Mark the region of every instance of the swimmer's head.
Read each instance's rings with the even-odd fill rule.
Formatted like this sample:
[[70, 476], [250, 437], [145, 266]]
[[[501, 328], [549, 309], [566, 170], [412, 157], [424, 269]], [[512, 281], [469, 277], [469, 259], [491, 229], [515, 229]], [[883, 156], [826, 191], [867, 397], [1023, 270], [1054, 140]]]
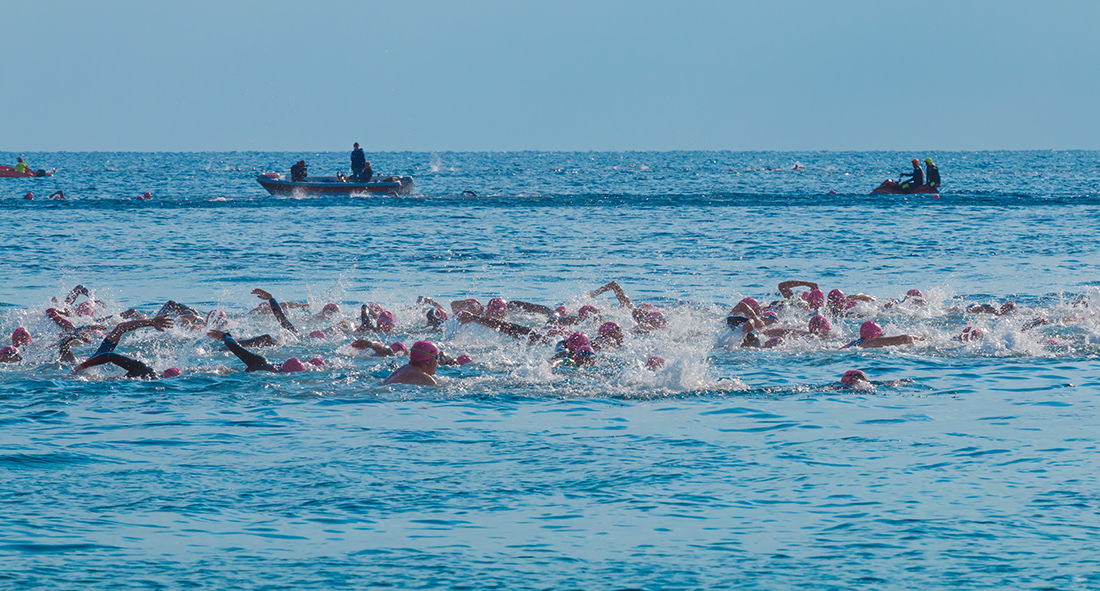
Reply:
[[768, 310], [761, 314], [761, 320], [765, 322], [765, 324], [770, 325], [775, 323], [779, 321], [779, 317], [778, 313], [772, 310]]
[[1002, 305], [999, 311], [1001, 315], [1012, 313], [1018, 311], [1018, 305], [1014, 302], [1010, 301]]
[[930, 165], [934, 164], [933, 163], [933, 161], [930, 157], [926, 157], [924, 160], [925, 164]]
[[507, 304], [502, 298], [494, 297], [489, 300], [486, 307], [486, 312], [490, 315], [499, 317], [505, 315], [507, 310]]
[[559, 306], [555, 308], [555, 312], [559, 315], [562, 316], [567, 316], [568, 314], [567, 309], [563, 306]]
[[280, 368], [282, 372], [297, 372], [306, 371], [306, 367], [300, 359], [293, 357], [284, 361]]
[[598, 329], [598, 336], [602, 337], [609, 334], [621, 334], [621, 327], [616, 323], [612, 321], [607, 321], [600, 325]]
[[448, 315], [440, 308], [433, 307], [427, 311], [427, 319], [430, 326], [437, 327], [447, 321]]
[[827, 296], [827, 300], [830, 305], [835, 307], [839, 307], [845, 302], [846, 298], [845, 294], [839, 289], [834, 288], [829, 292]]
[[411, 362], [427, 362], [434, 359], [437, 359], [440, 352], [438, 347], [431, 342], [422, 340], [414, 343], [410, 349], [409, 356]]
[[5, 361], [18, 360], [20, 356], [18, 348], [10, 345], [6, 345], [0, 348], [0, 361]]
[[24, 198], [26, 200], [34, 200], [34, 193], [29, 191], [25, 193]]
[[854, 369], [845, 372], [842, 376], [840, 380], [841, 383], [847, 386], [852, 386], [861, 382], [869, 382], [867, 375], [863, 371]]
[[467, 354], [462, 354], [454, 359], [454, 361], [457, 365], [462, 366], [469, 363], [474, 362], [471, 356]]
[[16, 347], [23, 347], [32, 342], [32, 338], [31, 335], [27, 329], [23, 327], [18, 327], [13, 332], [11, 336], [12, 345]]
[[308, 363], [316, 367], [323, 367], [325, 364], [324, 360], [318, 357], [315, 357], [308, 360]]
[[162, 377], [167, 378], [180, 376], [183, 372], [178, 368], [174, 367], [170, 367], [162, 372]]
[[809, 291], [806, 297], [806, 301], [810, 308], [815, 309], [822, 307], [825, 303], [825, 295], [819, 288]]
[[315, 330], [309, 333], [309, 338], [319, 339], [323, 339], [327, 338], [327, 334], [322, 330]]
[[367, 306], [369, 311], [376, 317], [380, 315], [385, 310], [380, 303], [374, 302]]
[[599, 316], [599, 310], [594, 306], [590, 305], [586, 305], [581, 307], [578, 311], [577, 315], [580, 320], [584, 320], [591, 316]]
[[568, 350], [572, 352], [576, 352], [581, 347], [590, 345], [590, 339], [582, 332], [573, 332], [565, 341], [565, 345]]
[[393, 343], [390, 347], [392, 351], [396, 354], [409, 355], [410, 351], [409, 348], [402, 342], [398, 341]]
[[827, 336], [831, 328], [831, 325], [829, 321], [825, 316], [819, 314], [814, 316], [809, 320], [808, 327], [809, 332], [816, 335], [823, 336]]
[[379, 316], [376, 323], [379, 330], [386, 332], [392, 331], [395, 325], [393, 313], [389, 311], [383, 311]]
[[647, 358], [645, 364], [647, 370], [656, 371], [660, 369], [665, 365], [666, 361], [663, 357], [656, 355], [652, 355]]
[[921, 298], [925, 297], [922, 291], [916, 288], [912, 288], [907, 291], [906, 296], [908, 297]]
[[658, 311], [651, 311], [645, 314], [644, 319], [640, 323], [641, 327], [656, 329], [662, 329], [667, 327], [667, 321], [664, 315]]
[[96, 312], [96, 308], [94, 304], [90, 301], [84, 301], [77, 305], [75, 309], [75, 313], [79, 316], [94, 316]]
[[742, 299], [741, 302], [745, 304], [759, 314], [761, 311], [761, 307], [759, 302], [753, 297], [749, 296]]
[[591, 346], [586, 344], [586, 345], [581, 346], [572, 352], [571, 359], [578, 365], [582, 365], [592, 363], [595, 361], [597, 355], [595, 351]]
[[960, 341], [969, 341], [978, 340], [984, 338], [984, 333], [981, 329], [967, 325], [962, 331], [958, 338]]
[[915, 158], [911, 161], [914, 167], [919, 166], [920, 163], [918, 159]]
[[322, 309], [321, 314], [326, 317], [340, 313], [340, 308], [338, 304], [334, 303], [327, 303]]
[[782, 336], [776, 336], [770, 338], [764, 342], [763, 347], [766, 348], [771, 348], [776, 347], [781, 345], [785, 342]]
[[866, 340], [867, 339], [877, 338], [883, 334], [882, 328], [876, 323], [872, 321], [865, 321], [860, 328], [860, 339]]

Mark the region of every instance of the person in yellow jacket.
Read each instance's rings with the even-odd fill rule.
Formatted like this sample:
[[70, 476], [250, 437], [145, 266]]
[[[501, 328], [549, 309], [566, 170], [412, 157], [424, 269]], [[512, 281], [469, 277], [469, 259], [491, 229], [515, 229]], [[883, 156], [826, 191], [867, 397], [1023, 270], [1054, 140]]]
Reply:
[[30, 171], [29, 167], [25, 161], [21, 157], [17, 157], [17, 162], [13, 169], [17, 173], [26, 173]]

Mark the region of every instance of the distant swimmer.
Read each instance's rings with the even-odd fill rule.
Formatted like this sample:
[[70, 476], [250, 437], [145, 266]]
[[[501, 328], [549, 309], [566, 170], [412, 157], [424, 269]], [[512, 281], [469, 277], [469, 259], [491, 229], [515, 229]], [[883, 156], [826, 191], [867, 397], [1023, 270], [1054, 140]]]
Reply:
[[48, 199], [59, 200], [65, 200], [66, 198], [62, 190], [58, 190], [48, 196]]
[[904, 180], [904, 177], [909, 177], [909, 180], [903, 181], [900, 186], [904, 190], [909, 190], [917, 188], [924, 184], [924, 173], [920, 165], [920, 161], [915, 158], [911, 161], [913, 169], [912, 173], [903, 173], [900, 175]]
[[384, 380], [383, 384], [439, 385], [435, 376], [439, 363], [440, 349], [429, 341], [418, 341], [409, 348], [409, 362], [395, 371]]
[[929, 156], [924, 159], [926, 171], [926, 181], [928, 186], [934, 189], [938, 189], [940, 187], [941, 183], [940, 175], [937, 167]]

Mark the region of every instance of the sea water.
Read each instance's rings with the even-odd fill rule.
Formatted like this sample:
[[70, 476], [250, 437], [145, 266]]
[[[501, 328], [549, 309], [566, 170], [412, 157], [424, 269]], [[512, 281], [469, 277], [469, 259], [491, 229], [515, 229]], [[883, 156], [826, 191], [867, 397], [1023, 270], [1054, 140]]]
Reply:
[[[259, 171], [285, 171], [302, 158], [318, 176], [348, 169], [348, 153], [232, 153], [21, 153], [35, 168], [57, 169], [51, 178], [0, 179], [0, 336], [26, 326], [34, 337], [19, 363], [0, 364], [0, 586], [7, 588], [584, 589], [849, 588], [1100, 588], [1100, 487], [1097, 482], [1100, 304], [1100, 152], [884, 152], [368, 153], [376, 173], [413, 176], [417, 187], [406, 196], [270, 197], [255, 181]], [[157, 368], [180, 367], [181, 378], [130, 381], [108, 366], [74, 377], [56, 358], [57, 327], [44, 314], [79, 283], [91, 289], [106, 324], [130, 307], [151, 315], [167, 300], [228, 313], [235, 335], [275, 334], [283, 344], [261, 353], [272, 359], [322, 357], [326, 366], [299, 374], [249, 373], [202, 331], [142, 329], [125, 336], [118, 349]], [[441, 301], [498, 296], [575, 310], [587, 303], [629, 330], [626, 343], [588, 368], [551, 368], [552, 345], [531, 345], [474, 325], [428, 331], [419, 296]], [[773, 349], [717, 348], [727, 310], [744, 296], [775, 301], [778, 283], [795, 278], [877, 298], [834, 322], [825, 341], [792, 339]], [[469, 353], [475, 363], [439, 369], [440, 387], [381, 386], [401, 358], [362, 358], [347, 346], [352, 337], [313, 317], [330, 301], [353, 323], [362, 304], [377, 302], [396, 315], [395, 341], [436, 340], [450, 355]], [[945, 180], [941, 195], [869, 195], [871, 189], [926, 156], [934, 158]], [[330, 339], [285, 334], [270, 316], [255, 315], [254, 287], [311, 307], [289, 311], [296, 326], [331, 331]], [[632, 316], [608, 293], [591, 300], [586, 293], [614, 279], [635, 303], [656, 304], [669, 321], [663, 331], [634, 334]], [[868, 319], [923, 341], [891, 349], [842, 348]], [[863, 369], [875, 385], [863, 390], [835, 388], [845, 370]], [[1014, 315], [966, 314], [967, 305], [1018, 303]], [[881, 305], [915, 288], [924, 292], [923, 304]], [[787, 308], [782, 322], [803, 327], [810, 311]], [[969, 325], [988, 334], [976, 342], [956, 338]], [[541, 319], [522, 315], [510, 320], [542, 330]], [[666, 360], [656, 372], [643, 364], [653, 354]], [[95, 350], [94, 341], [74, 350], [81, 359]]]

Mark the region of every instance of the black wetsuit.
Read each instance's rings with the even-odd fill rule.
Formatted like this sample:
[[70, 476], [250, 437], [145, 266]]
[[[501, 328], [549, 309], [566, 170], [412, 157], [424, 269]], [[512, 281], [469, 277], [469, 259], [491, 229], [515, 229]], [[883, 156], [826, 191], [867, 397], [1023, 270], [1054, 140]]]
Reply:
[[360, 180], [366, 164], [365, 154], [361, 148], [357, 148], [351, 152], [351, 169], [354, 176], [355, 180]]
[[117, 344], [105, 338], [96, 353], [82, 364], [86, 368], [111, 363], [127, 371], [126, 378], [150, 378], [157, 377], [156, 371], [144, 363], [138, 360], [113, 352]]
[[902, 187], [913, 188], [921, 186], [924, 182], [924, 174], [922, 169], [918, 166], [914, 166], [913, 172], [908, 174], [903, 173], [901, 177], [911, 177], [909, 180], [902, 183]]
[[291, 168], [291, 180], [297, 182], [306, 180], [307, 176], [307, 167], [304, 162], [295, 163]]
[[941, 181], [938, 169], [935, 164], [926, 163], [927, 173], [927, 183], [929, 186], [934, 188], [940, 186]]
[[223, 342], [228, 350], [235, 354], [240, 360], [246, 364], [246, 372], [261, 371], [280, 372], [280, 368], [271, 364], [263, 357], [247, 350], [243, 347], [227, 332], [223, 337]]

